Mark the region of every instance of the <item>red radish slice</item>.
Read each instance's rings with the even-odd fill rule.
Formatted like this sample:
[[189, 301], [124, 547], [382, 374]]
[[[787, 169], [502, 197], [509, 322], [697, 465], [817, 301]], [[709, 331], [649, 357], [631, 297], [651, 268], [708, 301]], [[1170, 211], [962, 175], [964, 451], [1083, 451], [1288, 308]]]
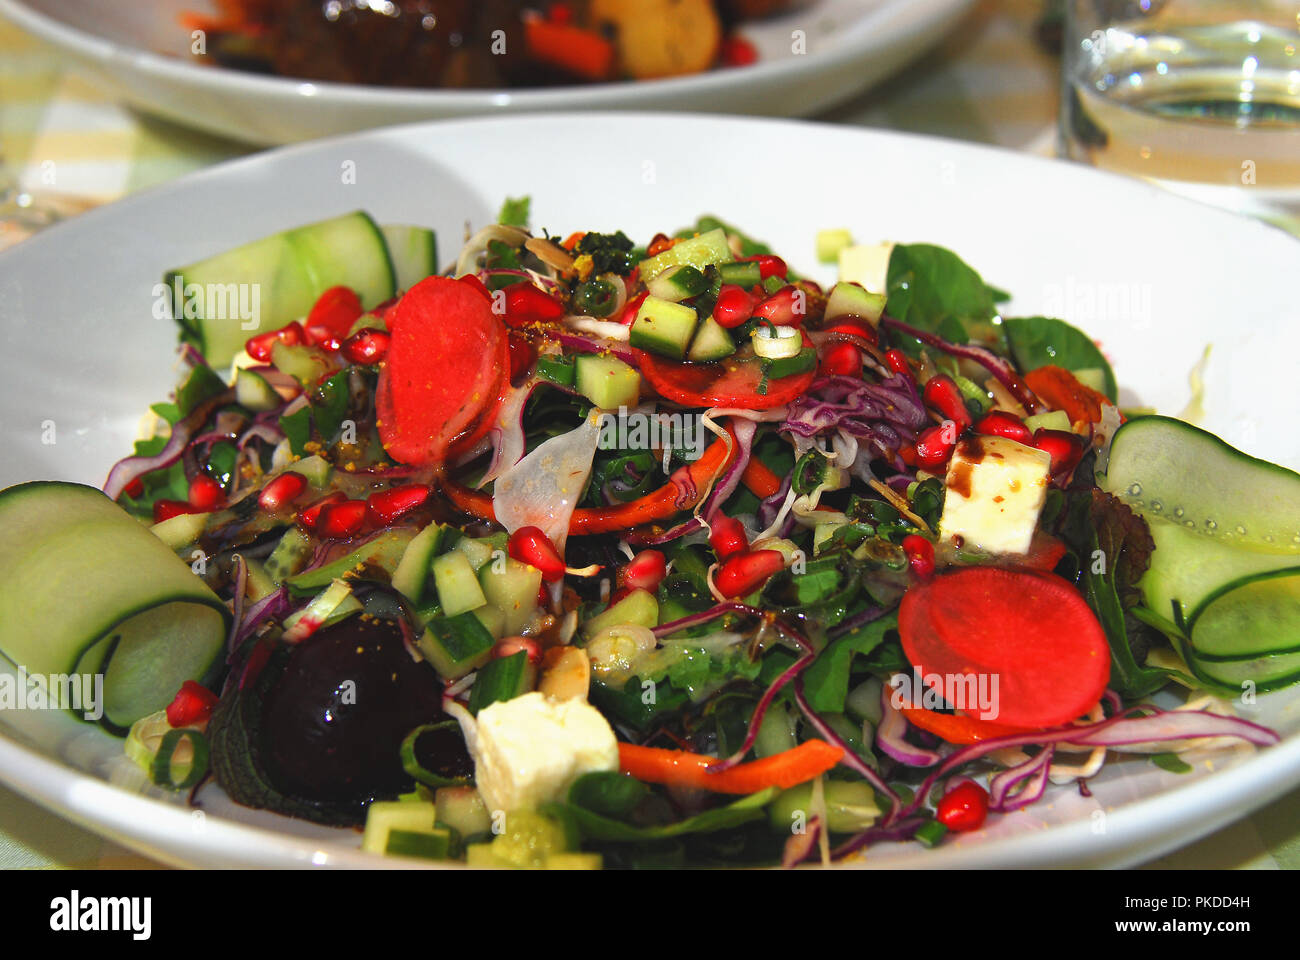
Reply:
[[637, 354], [641, 373], [661, 396], [686, 406], [701, 407], [720, 406], [759, 410], [773, 408], [791, 402], [806, 391], [817, 375], [816, 369], [768, 381], [765, 393], [758, 392], [763, 379], [762, 361], [755, 357], [730, 357], [716, 363], [689, 363], [661, 357], [638, 350]]
[[910, 662], [926, 676], [998, 675], [996, 722], [1012, 726], [1041, 727], [1066, 723], [1086, 713], [1098, 702], [1109, 680], [1110, 650], [1103, 629], [1079, 592], [1067, 581], [1050, 573], [970, 566], [909, 588], [900, 606], [899, 627], [903, 648]]
[[386, 316], [392, 339], [380, 375], [376, 398], [380, 436], [387, 453], [405, 464], [439, 466], [446, 460], [447, 447], [481, 419], [485, 410], [499, 399], [509, 367], [506, 329], [483, 296], [469, 285], [436, 275], [414, 285]]

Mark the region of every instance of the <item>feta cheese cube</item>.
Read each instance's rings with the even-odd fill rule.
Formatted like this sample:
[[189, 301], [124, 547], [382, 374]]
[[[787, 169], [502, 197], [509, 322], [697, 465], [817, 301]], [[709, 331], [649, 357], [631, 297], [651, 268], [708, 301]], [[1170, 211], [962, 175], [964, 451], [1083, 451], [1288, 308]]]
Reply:
[[1051, 458], [1048, 453], [1006, 438], [977, 435], [959, 442], [948, 465], [946, 480], [947, 489], [939, 532], [943, 538], [960, 537], [965, 544], [990, 553], [1027, 554], [1048, 488]]
[[889, 262], [894, 242], [874, 245], [857, 245], [845, 247], [839, 251], [838, 269], [840, 282], [857, 282], [870, 292], [880, 294], [885, 293]]
[[616, 736], [602, 714], [583, 699], [554, 701], [538, 691], [489, 705], [478, 713], [474, 750], [476, 786], [490, 811], [532, 809], [543, 803], [561, 799], [575, 779], [588, 772], [617, 770], [620, 762]]

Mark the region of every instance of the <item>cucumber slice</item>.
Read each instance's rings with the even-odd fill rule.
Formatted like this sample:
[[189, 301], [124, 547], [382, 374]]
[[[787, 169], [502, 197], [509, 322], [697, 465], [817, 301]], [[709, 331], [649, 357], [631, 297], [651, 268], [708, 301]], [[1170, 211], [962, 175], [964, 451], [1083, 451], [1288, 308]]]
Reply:
[[7, 534], [0, 546], [0, 653], [33, 674], [67, 674], [103, 671], [103, 718], [110, 727], [124, 729], [139, 719], [166, 707], [185, 680], [212, 680], [222, 664], [230, 615], [225, 605], [188, 566], [146, 528], [93, 487], [63, 482], [32, 482], [0, 491], [0, 527]]
[[496, 702], [509, 700], [531, 691], [535, 677], [535, 670], [529, 661], [527, 652], [522, 650], [515, 654], [490, 660], [480, 668], [470, 694], [469, 713], [476, 715], [479, 711]]
[[1234, 693], [1240, 693], [1247, 684], [1252, 684], [1257, 693], [1264, 693], [1284, 687], [1300, 681], [1300, 652], [1282, 653], [1253, 658], [1217, 660], [1197, 655], [1194, 649], [1184, 642], [1182, 646], [1185, 662], [1197, 677], [1212, 684], [1229, 689]]
[[635, 625], [651, 628], [658, 625], [659, 615], [659, 608], [656, 596], [645, 589], [634, 589], [623, 598], [606, 610], [588, 620], [583, 631], [587, 637], [593, 637], [607, 628], [628, 625]]
[[558, 384], [572, 386], [575, 382], [575, 366], [573, 358], [561, 355], [540, 355], [537, 361], [537, 374], [542, 378]]
[[418, 282], [438, 272], [437, 263], [437, 244], [435, 231], [426, 228], [404, 225], [381, 225], [380, 230], [384, 239], [394, 268], [397, 291], [405, 291]]
[[381, 854], [388, 852], [389, 839], [391, 831], [417, 832], [430, 834], [434, 832], [435, 808], [434, 803], [415, 801], [379, 801], [369, 804], [361, 847], [364, 851]]
[[440, 548], [444, 539], [444, 527], [436, 523], [432, 523], [419, 532], [406, 548], [391, 580], [392, 586], [415, 604], [419, 604], [424, 597], [433, 558]]
[[1245, 658], [1289, 652], [1300, 653], [1300, 564], [1290, 569], [1273, 571], [1225, 586], [1213, 592], [1194, 611], [1187, 628], [1197, 655], [1231, 658]]
[[692, 341], [686, 358], [693, 362], [710, 362], [720, 360], [736, 352], [735, 342], [728, 331], [719, 324], [712, 317], [708, 317], [700, 325]]
[[435, 822], [447, 825], [466, 838], [491, 832], [492, 823], [490, 814], [477, 790], [471, 786], [439, 787], [435, 793]]
[[481, 667], [491, 659], [496, 639], [473, 613], [462, 613], [455, 616], [433, 618], [417, 643], [418, 649], [443, 678], [449, 680], [458, 679]]
[[616, 357], [591, 354], [578, 357], [575, 364], [576, 373], [575, 381], [578, 392], [592, 401], [595, 406], [603, 410], [608, 410], [635, 406], [639, 401], [641, 385], [641, 376], [639, 372]]
[[313, 544], [308, 535], [294, 525], [286, 530], [265, 562], [265, 572], [274, 583], [279, 584], [290, 578], [304, 567], [311, 557], [314, 550]]
[[503, 565], [490, 563], [484, 566], [479, 573], [479, 582], [487, 602], [501, 610], [505, 616], [504, 628], [507, 635], [518, 634], [532, 619], [537, 606], [537, 598], [542, 582], [541, 570], [508, 557]]
[[768, 379], [774, 380], [793, 375], [804, 373], [814, 368], [817, 363], [817, 354], [815, 348], [803, 348], [795, 356], [775, 359], [765, 359], [761, 361], [764, 373]]
[[[323, 290], [338, 284], [354, 288], [364, 305], [372, 306], [395, 295], [394, 271], [383, 235], [369, 215], [359, 211], [265, 237], [164, 274], [164, 282], [171, 297], [172, 315], [212, 366], [226, 366], [241, 351], [246, 340], [257, 333], [275, 330], [306, 315]], [[256, 305], [258, 317], [244, 319], [232, 305]], [[244, 324], [256, 319], [256, 326], [247, 329]]]
[[838, 228], [818, 231], [815, 241], [817, 259], [819, 263], [834, 265], [839, 263], [840, 252], [854, 245], [852, 235], [848, 229]]
[[646, 286], [650, 296], [669, 302], [678, 302], [696, 296], [709, 287], [709, 281], [700, 270], [688, 264], [683, 264], [666, 269], [658, 275], [651, 278]]
[[693, 337], [699, 319], [693, 307], [649, 296], [642, 302], [629, 333], [629, 344], [633, 347], [680, 360], [685, 358], [687, 347]]
[[197, 542], [204, 530], [211, 513], [192, 513], [178, 515], [152, 525], [151, 531], [173, 551], [178, 551]]
[[723, 229], [717, 228], [691, 238], [680, 240], [672, 247], [657, 255], [641, 262], [639, 271], [641, 277], [654, 278], [672, 266], [690, 265], [701, 272], [709, 265], [730, 261], [733, 257]]
[[1115, 433], [1103, 489], [1123, 499], [1137, 512], [1174, 521], [1204, 537], [1256, 549], [1300, 555], [1300, 474], [1239, 451], [1212, 434], [1184, 422], [1163, 416], [1147, 416], [1128, 421]]

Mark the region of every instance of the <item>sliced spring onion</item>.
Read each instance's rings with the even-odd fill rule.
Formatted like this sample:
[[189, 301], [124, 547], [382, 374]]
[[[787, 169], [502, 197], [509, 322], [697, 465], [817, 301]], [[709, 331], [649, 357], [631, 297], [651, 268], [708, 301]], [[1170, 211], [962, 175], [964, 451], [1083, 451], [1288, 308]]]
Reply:
[[768, 324], [759, 326], [752, 332], [751, 337], [755, 352], [760, 357], [771, 359], [785, 359], [798, 355], [802, 348], [802, 338], [797, 328], [789, 326], [777, 326]]
[[[206, 736], [198, 730], [190, 728], [179, 728], [168, 731], [162, 738], [150, 772], [152, 783], [177, 790], [187, 789], [197, 784], [207, 774], [210, 750]], [[187, 739], [194, 755], [187, 766], [182, 762], [173, 767], [173, 758], [179, 746]], [[175, 773], [185, 773], [179, 781], [175, 779]]]
[[415, 755], [415, 746], [421, 736], [432, 731], [455, 728], [460, 729], [457, 720], [447, 720], [437, 723], [425, 724], [415, 728], [406, 736], [401, 745], [399, 754], [404, 771], [419, 783], [434, 787], [457, 786], [469, 785], [469, 777], [450, 777], [428, 770], [421, 765]]

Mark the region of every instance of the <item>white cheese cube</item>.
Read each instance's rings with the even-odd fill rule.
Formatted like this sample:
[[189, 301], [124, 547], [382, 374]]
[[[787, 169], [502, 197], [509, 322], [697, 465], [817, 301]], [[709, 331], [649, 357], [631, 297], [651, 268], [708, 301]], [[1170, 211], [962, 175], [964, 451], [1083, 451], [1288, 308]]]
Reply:
[[876, 245], [856, 245], [843, 248], [839, 253], [839, 281], [858, 283], [870, 292], [880, 294], [885, 293], [889, 262], [894, 243], [890, 242]]
[[1006, 438], [979, 436], [967, 438], [959, 442], [949, 463], [946, 478], [946, 496], [940, 524], [940, 535], [945, 538], [960, 537], [964, 544], [990, 553], [1027, 554], [1048, 489], [1051, 459], [1048, 453]]
[[543, 803], [562, 799], [574, 780], [585, 773], [618, 770], [619, 756], [616, 736], [602, 714], [583, 699], [555, 701], [536, 691], [505, 701], [495, 702], [479, 712], [474, 749], [476, 786], [490, 811], [532, 809]]

